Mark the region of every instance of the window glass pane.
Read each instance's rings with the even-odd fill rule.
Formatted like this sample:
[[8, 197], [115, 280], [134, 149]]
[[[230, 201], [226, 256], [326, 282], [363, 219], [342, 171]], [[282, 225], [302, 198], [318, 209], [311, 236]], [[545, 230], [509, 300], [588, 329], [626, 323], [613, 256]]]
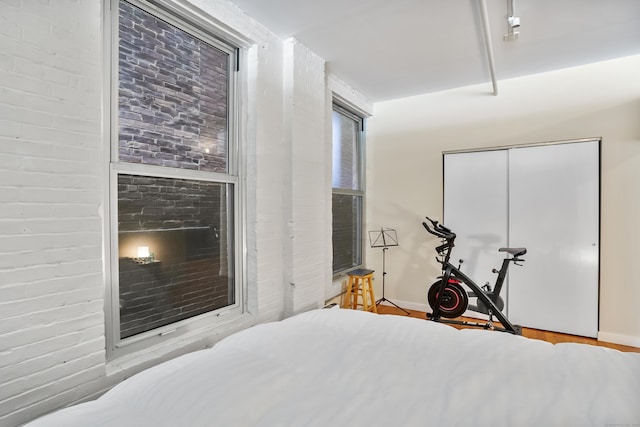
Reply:
[[228, 172], [228, 126], [229, 54], [214, 47], [122, 0], [119, 4], [119, 56], [118, 61], [119, 83], [119, 161], [205, 171]]
[[332, 118], [333, 140], [333, 188], [349, 189], [356, 190], [361, 188], [360, 178], [359, 157], [358, 143], [359, 137], [360, 122], [341, 113], [334, 110]]
[[362, 261], [361, 247], [362, 241], [361, 227], [362, 209], [362, 196], [358, 196], [337, 194], [333, 194], [333, 203], [332, 207], [333, 219], [333, 233], [332, 237], [333, 245], [333, 271], [336, 272], [345, 270], [360, 265]]
[[221, 308], [235, 303], [235, 293], [233, 261], [232, 184], [120, 174], [118, 178], [118, 231], [120, 315], [121, 339], [200, 314]]

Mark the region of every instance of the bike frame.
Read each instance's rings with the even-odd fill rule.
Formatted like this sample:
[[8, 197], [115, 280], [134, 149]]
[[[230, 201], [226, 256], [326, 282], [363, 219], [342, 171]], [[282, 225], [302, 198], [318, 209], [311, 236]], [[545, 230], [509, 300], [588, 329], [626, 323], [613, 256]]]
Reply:
[[[500, 270], [498, 271], [493, 270], [494, 273], [498, 273], [490, 298], [497, 306], [498, 303], [498, 299], [506, 277], [509, 267], [509, 263], [512, 262], [519, 261], [516, 259], [504, 258]], [[482, 312], [478, 307], [479, 306], [469, 305], [469, 309], [473, 311]], [[475, 292], [467, 296], [473, 297], [477, 296]]]
[[[430, 317], [432, 320], [444, 323], [455, 324], [469, 326], [489, 328], [511, 333], [517, 335], [521, 335], [522, 331], [520, 326], [512, 324], [497, 307], [492, 299], [470, 278], [449, 262], [448, 258], [442, 262], [444, 274], [441, 279], [440, 290], [435, 307]], [[483, 301], [490, 310], [490, 317], [495, 316], [503, 326], [503, 328], [493, 326], [490, 319], [488, 323], [469, 322], [446, 319], [441, 318], [439, 311], [445, 288], [449, 281], [452, 277], [457, 280], [463, 283], [473, 291], [475, 297]], [[501, 289], [508, 268], [508, 264], [513, 259], [505, 258], [496, 283], [496, 288]], [[494, 296], [499, 294], [494, 287]]]

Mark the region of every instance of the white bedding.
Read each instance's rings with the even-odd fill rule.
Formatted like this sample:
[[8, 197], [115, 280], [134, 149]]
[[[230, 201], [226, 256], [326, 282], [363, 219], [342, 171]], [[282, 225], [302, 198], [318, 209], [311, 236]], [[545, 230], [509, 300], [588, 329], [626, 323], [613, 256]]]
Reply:
[[585, 426], [640, 425], [640, 355], [578, 344], [551, 344], [504, 333], [480, 330], [459, 330], [429, 321], [398, 316], [383, 316], [352, 310], [326, 309], [305, 313], [283, 321], [256, 326], [224, 339], [212, 348], [183, 356], [142, 372], [121, 383], [97, 400], [67, 408], [32, 422], [29, 427], [118, 426], [186, 426], [386, 426]]

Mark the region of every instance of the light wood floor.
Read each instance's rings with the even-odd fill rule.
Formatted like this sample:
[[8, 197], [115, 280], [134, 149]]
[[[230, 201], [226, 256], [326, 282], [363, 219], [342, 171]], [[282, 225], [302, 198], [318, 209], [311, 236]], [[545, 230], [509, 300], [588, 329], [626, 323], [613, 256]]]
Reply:
[[[568, 342], [573, 342], [607, 347], [627, 352], [635, 352], [640, 353], [640, 348], [633, 347], [609, 343], [590, 338], [534, 329], [527, 328], [523, 328], [522, 335], [529, 338], [542, 340], [553, 343]], [[377, 306], [379, 314], [390, 315], [401, 315], [406, 316], [406, 314], [395, 307], [381, 304]], [[410, 316], [422, 319], [426, 319], [426, 313], [421, 311], [407, 310], [410, 314]], [[460, 328], [464, 326], [450, 325], [453, 327]]]

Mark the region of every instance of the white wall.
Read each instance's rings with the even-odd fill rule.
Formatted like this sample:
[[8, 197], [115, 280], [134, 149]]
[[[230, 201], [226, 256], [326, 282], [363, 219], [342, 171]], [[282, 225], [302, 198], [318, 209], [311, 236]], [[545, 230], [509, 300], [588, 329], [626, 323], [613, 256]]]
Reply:
[[[101, 3], [66, 4], [55, 12], [35, 2], [3, 2], [0, 14], [0, 425], [11, 425], [26, 419], [24, 413], [38, 410], [30, 409], [35, 403], [50, 408], [94, 390], [105, 372], [101, 216], [102, 184], [101, 89]], [[24, 414], [7, 417], [13, 410]]]
[[286, 267], [285, 314], [292, 315], [323, 304], [325, 283], [330, 281], [331, 266], [324, 250], [323, 237], [331, 233], [330, 219], [324, 215], [326, 203], [330, 203], [325, 190], [325, 168], [332, 160], [326, 157], [325, 142], [327, 137], [324, 132], [325, 86], [324, 60], [292, 38], [284, 42], [285, 57], [284, 68], [285, 120], [285, 141], [287, 163], [295, 179], [287, 179], [282, 187], [287, 208], [286, 223], [282, 233], [289, 238], [285, 248]]
[[[602, 137], [600, 308], [599, 339], [640, 346], [640, 311], [636, 308], [640, 297], [640, 245], [640, 118], [640, 55], [605, 62], [499, 82], [499, 96], [492, 97], [490, 84], [474, 86], [375, 104], [373, 117], [370, 121], [367, 158], [368, 228], [384, 226], [397, 229], [401, 247], [388, 250], [386, 296], [408, 307], [425, 308], [427, 287], [440, 272], [434, 260], [436, 241], [422, 229], [421, 222], [425, 215], [442, 217], [442, 151], [597, 137]], [[371, 262], [371, 268], [382, 268]]]
[[[0, 427], [17, 425], [46, 412], [98, 394], [137, 371], [177, 355], [209, 345], [241, 328], [322, 305], [331, 270], [330, 239], [330, 189], [325, 182], [331, 168], [325, 119], [331, 101], [326, 88], [323, 60], [294, 41], [284, 42], [225, 0], [193, 0], [194, 4], [210, 14], [223, 27], [251, 42], [247, 52], [243, 113], [245, 120], [247, 187], [247, 314], [238, 322], [219, 327], [189, 331], [147, 351], [108, 361], [105, 352], [105, 315], [104, 206], [106, 154], [103, 132], [102, 91], [106, 84], [103, 44], [102, 1], [81, 0], [73, 2], [3, 1], [0, 10]], [[285, 81], [285, 71], [295, 77]], [[291, 282], [298, 286], [292, 293]]]

